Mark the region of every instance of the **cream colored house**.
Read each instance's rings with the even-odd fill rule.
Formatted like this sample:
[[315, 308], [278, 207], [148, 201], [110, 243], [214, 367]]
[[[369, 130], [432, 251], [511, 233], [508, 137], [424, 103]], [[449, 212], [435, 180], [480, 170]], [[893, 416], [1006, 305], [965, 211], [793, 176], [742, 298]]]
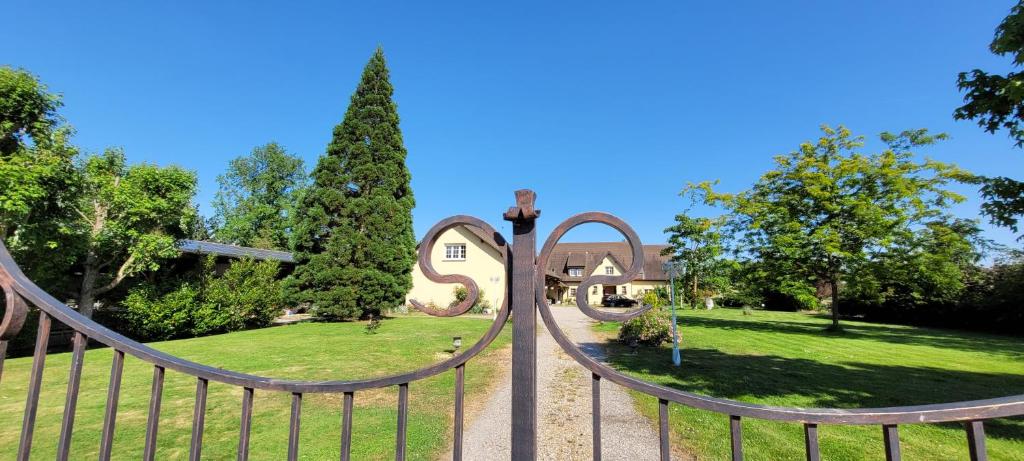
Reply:
[[[546, 269], [547, 287], [547, 299], [562, 303], [574, 303], [580, 282], [592, 275], [620, 275], [629, 268], [633, 260], [629, 245], [625, 242], [586, 242], [582, 243], [560, 243], [556, 245]], [[644, 263], [640, 274], [637, 279], [622, 285], [593, 285], [587, 294], [588, 304], [598, 305], [604, 295], [618, 294], [637, 299], [646, 292], [661, 287], [668, 287], [668, 278], [662, 266], [669, 258], [660, 254], [668, 245], [643, 245]]]
[[[504, 265], [498, 250], [483, 232], [474, 227], [459, 226], [444, 232], [439, 238], [432, 251], [431, 260], [436, 271], [441, 274], [461, 274], [472, 278], [483, 292], [482, 298], [488, 301], [492, 307], [498, 308], [504, 297], [505, 273]], [[632, 255], [626, 242], [591, 242], [585, 243], [561, 243], [556, 245], [546, 269], [546, 292], [549, 299], [561, 303], [574, 302], [578, 285], [585, 278], [582, 274], [599, 275], [621, 275], [632, 263]], [[644, 245], [644, 266], [639, 278], [624, 285], [594, 285], [588, 297], [589, 304], [598, 305], [605, 294], [621, 294], [638, 299], [644, 292], [668, 285], [668, 280], [661, 265], [668, 259], [660, 254], [667, 245]], [[454, 298], [453, 290], [458, 284], [442, 284], [427, 280], [417, 263], [412, 270], [413, 287], [406, 298], [443, 308], [448, 306]]]
[[[431, 256], [431, 261], [435, 270], [440, 274], [460, 274], [472, 278], [482, 292], [481, 299], [487, 300], [493, 308], [498, 309], [504, 297], [505, 273], [504, 263], [498, 250], [482, 231], [475, 227], [467, 226], [458, 226], [442, 233], [434, 247]], [[425, 304], [431, 303], [440, 308], [446, 308], [454, 298], [453, 290], [459, 284], [442, 284], [431, 281], [424, 276], [417, 261], [412, 270], [413, 287], [407, 295], [405, 300], [414, 299]]]

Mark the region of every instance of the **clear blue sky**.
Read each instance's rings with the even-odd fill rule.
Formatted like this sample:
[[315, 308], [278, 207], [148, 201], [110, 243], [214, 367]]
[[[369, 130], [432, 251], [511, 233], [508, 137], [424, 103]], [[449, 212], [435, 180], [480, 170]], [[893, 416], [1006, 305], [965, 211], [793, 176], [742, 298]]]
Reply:
[[[816, 2], [669, 2], [638, 5], [627, 2], [484, 5], [492, 2], [361, 2], [352, 5], [238, 2], [3, 2], [4, 25], [0, 30], [0, 63], [30, 69], [65, 98], [64, 116], [79, 130], [75, 141], [87, 151], [123, 145], [131, 160], [181, 165], [199, 172], [199, 202], [205, 214], [227, 160], [274, 139], [313, 166], [342, 117], [363, 66], [378, 43], [384, 47], [392, 74], [416, 197], [415, 224], [418, 236], [443, 217], [461, 213], [477, 215], [510, 234], [500, 217], [519, 187], [538, 191], [540, 239], [571, 213], [593, 210], [610, 211], [632, 224], [646, 243], [663, 242], [662, 230], [687, 203], [676, 195], [685, 182], [720, 178], [723, 191], [745, 189], [771, 165], [771, 157], [818, 135], [818, 124], [844, 124], [863, 134], [923, 127], [951, 134], [952, 140], [925, 153], [979, 173], [1023, 176], [1024, 156], [1003, 134], [989, 135], [970, 122], [954, 122], [951, 115], [962, 99], [954, 86], [957, 72], [975, 67], [1005, 72], [1009, 63], [986, 51], [995, 27], [1013, 1]], [[961, 216], [976, 217], [980, 201], [971, 189], [962, 189], [971, 199], [956, 210]], [[597, 229], [582, 229], [573, 239], [608, 239], [616, 235]], [[989, 237], [1013, 244], [1010, 232], [986, 226]]]

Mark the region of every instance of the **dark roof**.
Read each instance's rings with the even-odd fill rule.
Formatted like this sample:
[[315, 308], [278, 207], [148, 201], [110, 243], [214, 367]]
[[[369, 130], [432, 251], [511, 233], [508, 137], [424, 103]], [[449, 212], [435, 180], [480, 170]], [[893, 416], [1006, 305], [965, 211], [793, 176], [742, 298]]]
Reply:
[[[584, 243], [558, 243], [555, 247], [548, 262], [546, 273], [563, 281], [578, 282], [589, 276], [606, 257], [610, 258], [626, 270], [632, 265], [632, 253], [627, 242], [588, 242]], [[637, 280], [666, 281], [668, 278], [662, 265], [670, 258], [660, 254], [668, 245], [643, 245], [644, 262], [643, 269]], [[572, 277], [568, 275], [568, 267], [583, 267], [583, 277]]]
[[178, 241], [178, 249], [184, 253], [203, 254], [211, 254], [235, 258], [240, 258], [247, 257], [259, 260], [274, 260], [289, 263], [295, 263], [292, 253], [286, 251], [262, 249], [256, 248], [239, 246], [214, 242], [196, 240], [184, 239]]

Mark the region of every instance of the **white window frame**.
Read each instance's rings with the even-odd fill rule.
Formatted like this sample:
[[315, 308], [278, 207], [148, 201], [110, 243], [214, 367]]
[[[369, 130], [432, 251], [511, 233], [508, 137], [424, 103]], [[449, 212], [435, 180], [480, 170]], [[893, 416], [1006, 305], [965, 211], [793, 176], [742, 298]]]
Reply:
[[568, 268], [568, 275], [571, 277], [582, 277], [584, 268], [582, 267], [577, 266], [573, 266]]
[[449, 261], [466, 261], [467, 245], [464, 243], [445, 243], [445, 256], [444, 260]]
[[570, 288], [569, 291], [569, 297], [576, 297], [577, 289], [575, 288]]
[[605, 266], [605, 275], [614, 275], [615, 272], [614, 267], [615, 266], [610, 266]]

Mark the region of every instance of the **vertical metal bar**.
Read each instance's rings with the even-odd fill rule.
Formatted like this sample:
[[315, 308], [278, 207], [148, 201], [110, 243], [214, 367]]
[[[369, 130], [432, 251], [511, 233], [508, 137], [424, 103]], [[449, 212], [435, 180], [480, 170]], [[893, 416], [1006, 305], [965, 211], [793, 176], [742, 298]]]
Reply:
[[197, 378], [196, 396], [195, 400], [192, 431], [191, 437], [189, 457], [189, 461], [198, 461], [201, 456], [202, 442], [205, 419], [206, 404], [208, 381], [203, 378]]
[[146, 429], [145, 442], [143, 457], [145, 461], [154, 461], [157, 442], [157, 436], [161, 406], [163, 384], [165, 371], [164, 367], [158, 366], [154, 366], [150, 403]]
[[115, 426], [123, 366], [124, 356], [124, 351], [114, 350], [106, 405], [102, 430], [99, 458], [102, 461], [106, 461], [110, 459], [112, 447], [112, 440]]
[[298, 457], [299, 437], [301, 417], [301, 409], [302, 393], [292, 393], [292, 401], [289, 431], [288, 454], [288, 461], [297, 461]]
[[44, 312], [40, 312], [35, 347], [30, 375], [29, 386], [24, 415], [21, 435], [17, 457], [18, 461], [28, 461], [30, 452], [39, 397], [51, 323], [51, 317]]
[[601, 377], [595, 373], [592, 373], [592, 435], [593, 461], [601, 461], [602, 456], [601, 449], [601, 422], [600, 383]]
[[534, 279], [536, 268], [536, 237], [535, 222], [540, 210], [534, 210], [535, 192], [527, 190], [516, 190], [517, 206], [509, 209], [503, 217], [513, 223], [513, 240], [510, 303], [513, 319], [512, 402], [511, 417], [512, 421], [511, 448], [511, 458], [517, 460], [535, 460], [537, 451], [536, 422], [536, 311]]
[[885, 446], [886, 461], [899, 461], [901, 458], [897, 425], [883, 425], [883, 431]]
[[461, 364], [455, 368], [455, 374], [456, 378], [455, 385], [455, 405], [454, 426], [453, 461], [462, 461], [463, 441], [464, 398], [464, 370], [465, 364]]
[[67, 460], [69, 454], [78, 396], [82, 367], [87, 339], [85, 335], [76, 331], [73, 337], [73, 353], [70, 367], [64, 412], [58, 444], [57, 457], [59, 461]]
[[408, 383], [399, 384], [398, 409], [398, 416], [396, 440], [396, 453], [395, 457], [396, 461], [404, 461], [405, 457], [407, 430], [408, 394]]
[[7, 343], [9, 342], [0, 339], [0, 380], [2, 380], [3, 365], [6, 355]]
[[987, 457], [985, 437], [984, 429], [982, 421], [970, 421], [965, 423], [967, 434], [969, 447], [970, 461], [986, 461]]
[[243, 391], [242, 408], [240, 426], [240, 435], [238, 449], [238, 461], [247, 461], [249, 454], [249, 446], [252, 418], [253, 403], [254, 393], [254, 389], [246, 387]]
[[820, 461], [820, 451], [819, 447], [817, 425], [815, 424], [804, 424], [805, 440], [805, 448], [807, 461]]
[[663, 461], [670, 461], [669, 425], [668, 401], [663, 399], [659, 399], [659, 429], [660, 451], [660, 459]]
[[352, 418], [354, 393], [350, 392], [345, 392], [344, 397], [342, 421], [341, 450], [340, 457], [341, 461], [350, 461], [352, 424]]
[[742, 435], [741, 418], [740, 416], [730, 415], [730, 425], [731, 445], [732, 461], [742, 461], [743, 457], [742, 442]]

